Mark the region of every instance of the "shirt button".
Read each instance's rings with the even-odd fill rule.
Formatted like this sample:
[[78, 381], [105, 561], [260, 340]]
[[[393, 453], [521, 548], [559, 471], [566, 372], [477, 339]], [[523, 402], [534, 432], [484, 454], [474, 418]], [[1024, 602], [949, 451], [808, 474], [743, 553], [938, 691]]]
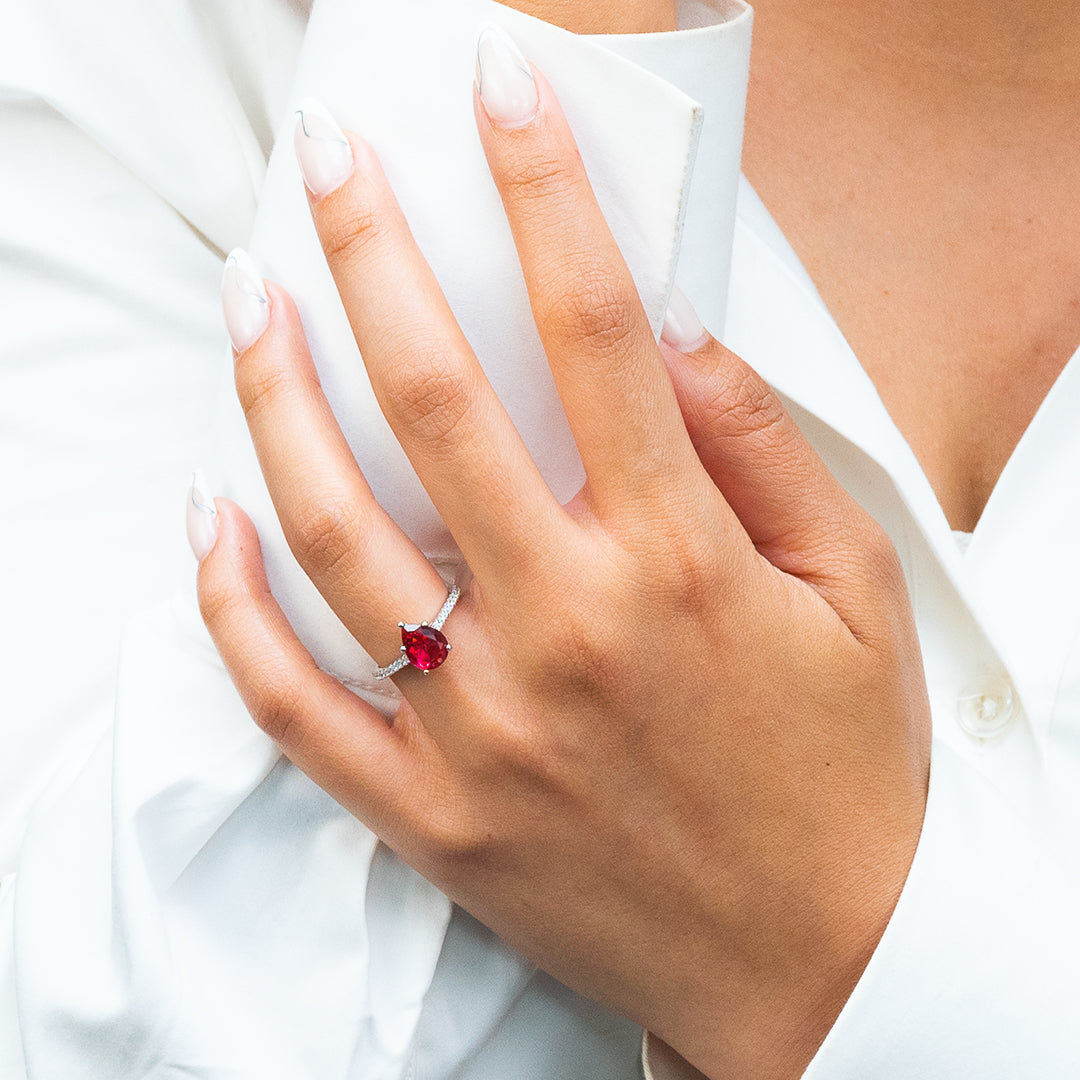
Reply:
[[986, 676], [964, 690], [957, 702], [957, 719], [964, 731], [975, 738], [988, 739], [1003, 733], [1014, 720], [1018, 712], [1018, 705], [1012, 684], [1005, 678], [998, 676]]

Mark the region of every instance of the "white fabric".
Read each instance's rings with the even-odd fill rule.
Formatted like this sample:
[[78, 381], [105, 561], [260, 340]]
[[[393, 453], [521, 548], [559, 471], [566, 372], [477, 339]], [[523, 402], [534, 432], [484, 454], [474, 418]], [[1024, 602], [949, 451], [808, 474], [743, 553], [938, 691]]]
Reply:
[[[530, 372], [516, 410], [556, 487], [572, 490], [575, 467], [518, 296], [491, 293], [509, 258], [498, 210], [482, 181], [469, 100], [473, 34], [479, 21], [501, 21], [556, 83], [653, 318], [661, 314], [678, 255], [678, 280], [712, 328], [720, 327], [733, 228], [726, 339], [779, 389], [830, 467], [887, 528], [905, 562], [923, 647], [936, 725], [929, 808], [915, 865], [885, 939], [810, 1070], [810, 1078], [1073, 1077], [1080, 1071], [1076, 860], [1080, 750], [1080, 565], [1068, 548], [1080, 522], [1077, 359], [1072, 360], [1010, 460], [963, 559], [927, 481], [784, 238], [745, 182], [734, 214], [750, 16], [737, 6], [685, 5], [682, 34], [582, 40], [478, 0], [320, 1], [308, 33], [304, 5], [287, 0], [7, 1], [0, 9], [0, 114], [9, 152], [0, 171], [0, 378], [0, 456], [6, 475], [4, 753], [0, 772], [0, 1076], [42, 1078], [559, 1078], [629, 1079], [637, 1073], [639, 1032], [538, 973], [404, 866], [276, 754], [245, 716], [197, 618], [180, 516], [187, 474], [197, 463], [258, 515], [285, 602], [323, 662], [361, 684], [367, 661], [340, 634], [284, 556], [231, 401], [216, 287], [225, 250], [246, 243], [299, 295], [341, 410], [381, 494], [436, 556], [455, 556], [388, 441], [374, 437], [355, 356], [344, 346], [303, 218], [286, 140], [263, 182], [273, 131], [289, 127], [290, 104], [314, 89], [374, 140], [475, 346], [508, 397], [521, 370]], [[968, 732], [1008, 707], [1009, 728], [991, 740]], [[113, 694], [116, 640], [128, 621]]]
[[953, 530], [953, 535], [961, 555], [965, 554], [973, 538], [973, 532], [958, 530]]

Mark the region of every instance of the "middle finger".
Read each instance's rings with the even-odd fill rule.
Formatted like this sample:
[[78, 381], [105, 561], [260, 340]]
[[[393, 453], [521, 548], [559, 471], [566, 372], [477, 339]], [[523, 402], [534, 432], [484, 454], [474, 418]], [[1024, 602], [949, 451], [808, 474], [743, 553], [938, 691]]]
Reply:
[[506, 211], [528, 288], [533, 314], [588, 479], [591, 498], [600, 513], [646, 502], [678, 482], [703, 475], [686, 431], [676, 397], [632, 277], [599, 207], [566, 119], [549, 84], [525, 60], [507, 35], [491, 26], [480, 37], [477, 66], [477, 119], [481, 139]]

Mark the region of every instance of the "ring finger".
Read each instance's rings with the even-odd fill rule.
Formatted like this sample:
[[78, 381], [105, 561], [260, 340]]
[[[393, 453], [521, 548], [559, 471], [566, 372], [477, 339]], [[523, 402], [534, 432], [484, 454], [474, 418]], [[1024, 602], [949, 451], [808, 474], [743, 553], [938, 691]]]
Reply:
[[[421, 552], [376, 501], [353, 456], [323, 394], [295, 307], [283, 289], [262, 281], [249, 258], [241, 251], [229, 256], [223, 284], [223, 299], [236, 352], [235, 381], [257, 454], [290, 549], [337, 616], [371, 656], [383, 664], [397, 654], [401, 642], [397, 621], [430, 621], [447, 595], [441, 578]], [[239, 324], [237, 314], [252, 309], [267, 322], [254, 342]]]

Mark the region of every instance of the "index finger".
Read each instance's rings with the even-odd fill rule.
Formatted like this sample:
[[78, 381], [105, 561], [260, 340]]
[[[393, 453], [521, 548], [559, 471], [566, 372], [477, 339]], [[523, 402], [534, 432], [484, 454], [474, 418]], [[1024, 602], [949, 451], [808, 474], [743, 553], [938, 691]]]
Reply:
[[476, 109], [479, 131], [515, 240], [537, 326], [598, 509], [636, 501], [635, 496], [654, 494], [658, 485], [668, 489], [674, 477], [701, 473], [667, 372], [629, 270], [603, 217], [568, 125], [549, 83], [525, 60], [506, 34], [493, 27], [484, 31], [478, 44]]

